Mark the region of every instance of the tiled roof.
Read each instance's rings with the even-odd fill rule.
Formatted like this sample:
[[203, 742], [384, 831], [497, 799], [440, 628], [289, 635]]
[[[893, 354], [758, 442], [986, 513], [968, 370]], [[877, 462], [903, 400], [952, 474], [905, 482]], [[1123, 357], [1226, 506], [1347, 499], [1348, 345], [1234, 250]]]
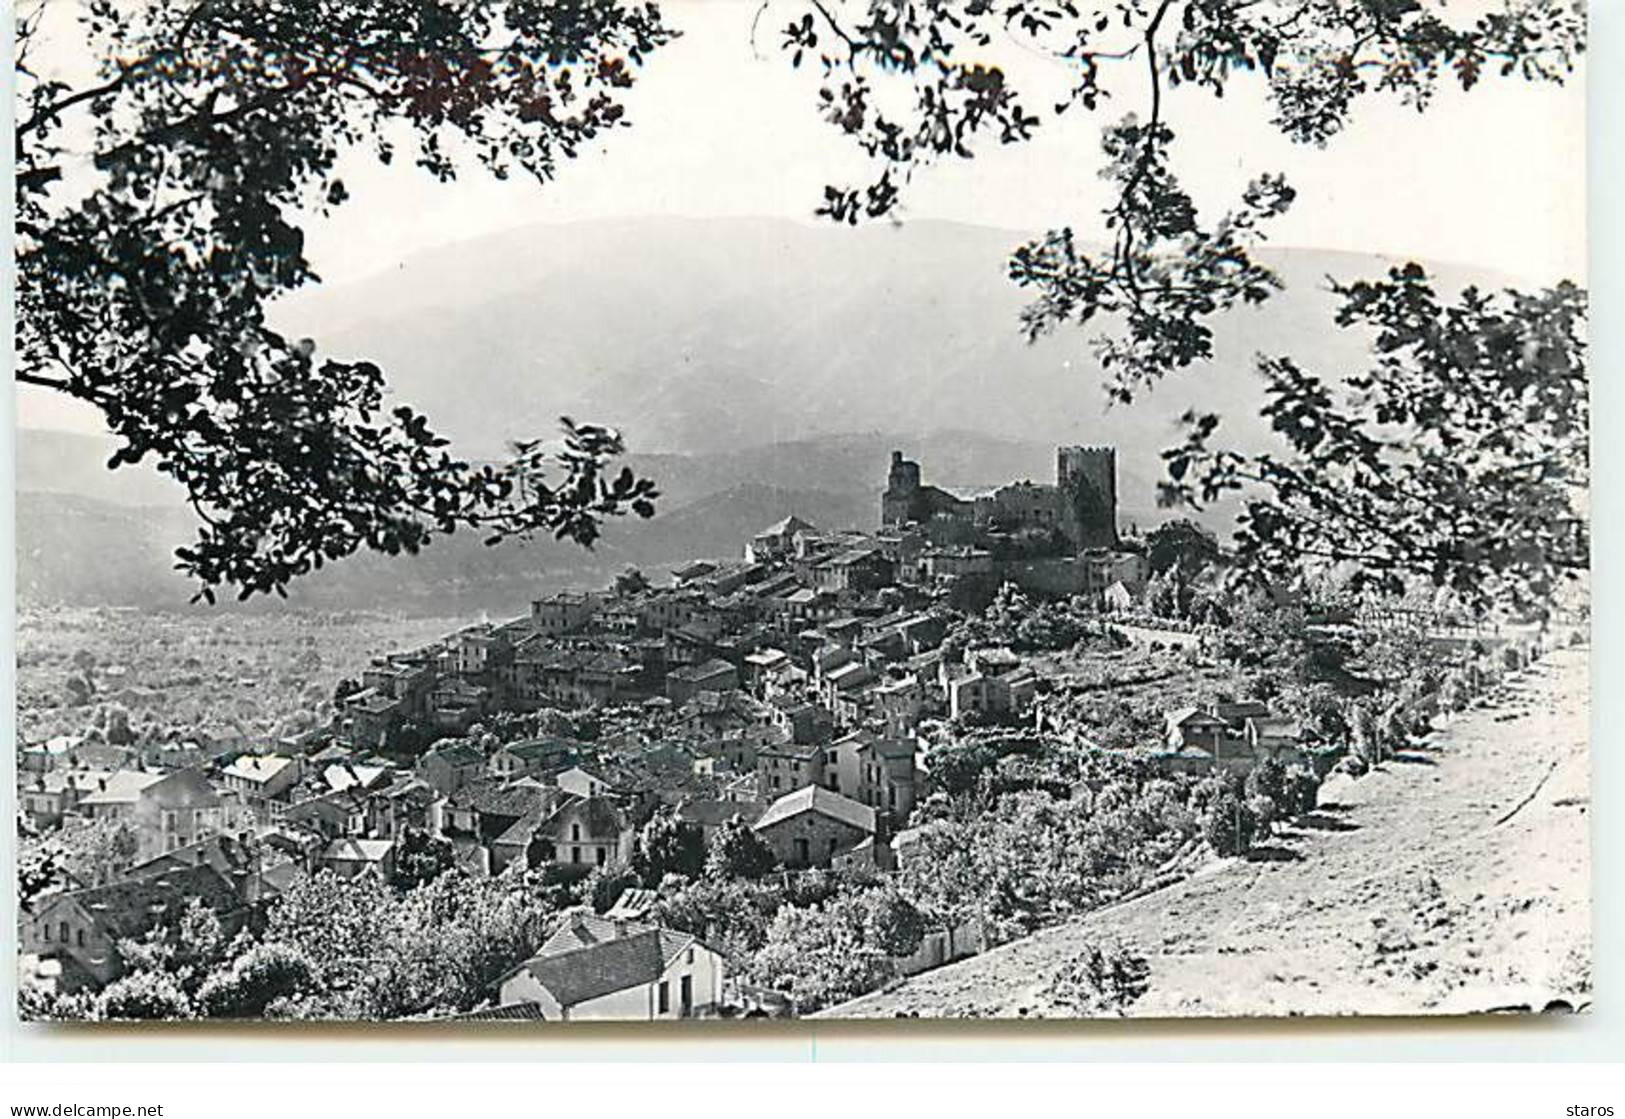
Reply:
[[734, 671], [734, 666], [728, 662], [720, 659], [712, 659], [698, 665], [675, 670], [667, 675], [672, 678], [688, 681], [695, 681], [702, 680]]
[[494, 1022], [509, 1021], [543, 1021], [545, 1017], [540, 1006], [534, 1003], [514, 1003], [478, 1010], [454, 1016], [451, 1020], [460, 1021], [490, 1021]]
[[201, 865], [209, 865], [224, 876], [236, 870], [249, 868], [255, 860], [255, 853], [246, 845], [228, 835], [215, 835], [167, 852], [129, 868], [128, 877], [143, 877]]
[[1224, 720], [1193, 706], [1178, 709], [1169, 713], [1166, 717], [1167, 724], [1172, 727], [1176, 727], [1192, 724], [1213, 726], [1224, 725]]
[[910, 739], [892, 738], [894, 739], [881, 739], [871, 743], [868, 748], [880, 757], [890, 759], [902, 758], [906, 757], [913, 758], [917, 752], [917, 743]]
[[292, 759], [276, 755], [245, 755], [240, 756], [222, 770], [223, 776], [259, 783], [265, 783], [272, 780], [294, 763]]
[[322, 773], [322, 778], [326, 786], [334, 792], [350, 788], [370, 788], [389, 772], [385, 767], [371, 766], [359, 766], [344, 762], [327, 766]]
[[677, 818], [683, 822], [703, 826], [718, 826], [738, 817], [748, 824], [761, 816], [764, 807], [761, 803], [753, 801], [742, 802], [722, 799], [696, 799], [683, 802], [676, 809]]
[[98, 783], [96, 790], [83, 797], [80, 804], [90, 805], [109, 804], [133, 804], [145, 789], [163, 779], [162, 774], [131, 770], [122, 770], [114, 773], [106, 779], [105, 785]]
[[778, 521], [757, 533], [756, 537], [786, 537], [801, 531], [817, 531], [816, 526], [792, 514]]
[[876, 826], [876, 815], [874, 809], [820, 786], [812, 785], [792, 792], [773, 802], [753, 827], [759, 831], [783, 822], [803, 813], [810, 811], [844, 822], [855, 828], [873, 834]]
[[522, 760], [538, 760], [571, 755], [580, 747], [580, 743], [562, 739], [535, 739], [511, 743], [502, 747], [503, 751]]
[[554, 956], [633, 935], [646, 933], [655, 929], [654, 925], [633, 920], [619, 920], [589, 912], [579, 912], [570, 915], [569, 919], [536, 950], [535, 957]]
[[571, 820], [580, 819], [585, 825], [585, 838], [619, 837], [624, 825], [624, 818], [615, 804], [606, 797], [595, 796], [586, 798], [572, 798], [559, 807], [546, 821], [547, 828], [552, 832]]
[[229, 882], [211, 866], [206, 864], [166, 870], [139, 878], [127, 878], [108, 885], [74, 892], [67, 895], [116, 938], [135, 938], [143, 935], [163, 918], [178, 916], [194, 898], [219, 915], [239, 907], [239, 901]]
[[696, 939], [690, 935], [649, 927], [645, 931], [548, 956], [535, 957], [522, 966], [565, 1008], [610, 994], [657, 981], [671, 960]]
[[113, 776], [112, 771], [97, 769], [70, 769], [58, 770], [36, 776], [27, 786], [30, 790], [51, 793], [59, 793], [69, 789], [79, 791], [96, 789], [99, 783]]
[[470, 766], [483, 766], [485, 762], [484, 754], [476, 747], [466, 741], [456, 741], [430, 750], [423, 758], [420, 764], [433, 758], [455, 767]]
[[329, 861], [350, 861], [379, 862], [389, 855], [394, 846], [393, 840], [343, 838], [332, 841], [321, 855], [323, 859]]
[[504, 782], [494, 778], [482, 778], [469, 783], [453, 793], [450, 802], [453, 807], [470, 810], [487, 815], [521, 817], [528, 811], [544, 806], [551, 791], [530, 782]]

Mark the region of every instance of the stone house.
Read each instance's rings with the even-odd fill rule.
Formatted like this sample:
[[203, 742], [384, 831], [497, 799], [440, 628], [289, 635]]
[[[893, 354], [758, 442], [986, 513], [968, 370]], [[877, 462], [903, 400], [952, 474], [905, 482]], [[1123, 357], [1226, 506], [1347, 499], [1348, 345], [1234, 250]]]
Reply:
[[64, 961], [64, 989], [100, 988], [123, 973], [124, 965], [117, 946], [124, 939], [139, 939], [157, 926], [174, 926], [194, 899], [216, 914], [227, 936], [236, 935], [248, 913], [230, 882], [213, 867], [204, 863], [42, 898], [19, 914], [20, 952]]
[[738, 672], [734, 665], [726, 661], [714, 658], [697, 665], [676, 669], [666, 676], [665, 695], [675, 703], [687, 702], [703, 691], [723, 692], [737, 689], [739, 685]]
[[227, 806], [210, 782], [197, 769], [182, 769], [173, 772], [143, 789], [136, 801], [133, 817], [138, 836], [138, 857], [145, 859], [191, 845], [225, 830], [229, 822]]
[[875, 809], [818, 785], [810, 785], [776, 799], [753, 826], [753, 830], [773, 851], [782, 864], [792, 869], [829, 865], [839, 856], [876, 835], [877, 822]]
[[453, 740], [436, 746], [421, 756], [414, 767], [414, 775], [441, 794], [449, 797], [471, 782], [483, 776], [487, 767], [487, 758], [477, 747], [465, 741]]
[[756, 762], [757, 796], [764, 800], [773, 800], [790, 791], [822, 782], [824, 767], [824, 748], [816, 743], [782, 743], [762, 746], [758, 749]]

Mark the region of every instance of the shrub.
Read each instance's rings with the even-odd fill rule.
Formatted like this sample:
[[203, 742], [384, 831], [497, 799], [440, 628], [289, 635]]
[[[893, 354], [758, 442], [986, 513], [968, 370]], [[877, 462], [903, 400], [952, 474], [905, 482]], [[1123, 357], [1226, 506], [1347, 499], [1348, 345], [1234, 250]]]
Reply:
[[736, 819], [723, 825], [714, 835], [707, 856], [705, 871], [710, 877], [757, 879], [772, 871], [777, 861], [772, 849], [748, 826]]
[[1249, 808], [1235, 792], [1226, 787], [1208, 801], [1204, 825], [1204, 838], [1213, 851], [1222, 856], [1237, 856], [1247, 854], [1257, 828], [1257, 821]]
[[98, 1002], [98, 1016], [107, 1020], [174, 1020], [192, 1018], [192, 1005], [174, 976], [162, 971], [139, 971], [116, 980], [103, 991]]
[[309, 961], [301, 951], [289, 945], [274, 942], [254, 946], [235, 960], [230, 969], [212, 976], [200, 988], [197, 999], [199, 1008], [206, 1017], [240, 1019], [264, 1017], [268, 1006], [276, 1000], [296, 998], [312, 989], [314, 982], [314, 971]]
[[1051, 999], [1059, 1006], [1080, 1017], [1117, 1013], [1141, 997], [1149, 987], [1149, 964], [1145, 958], [1118, 943], [1105, 947], [1091, 945], [1052, 976], [1048, 991]]
[[1285, 785], [1292, 808], [1292, 815], [1303, 815], [1314, 811], [1318, 806], [1318, 797], [1320, 782], [1307, 766], [1295, 766], [1287, 771]]

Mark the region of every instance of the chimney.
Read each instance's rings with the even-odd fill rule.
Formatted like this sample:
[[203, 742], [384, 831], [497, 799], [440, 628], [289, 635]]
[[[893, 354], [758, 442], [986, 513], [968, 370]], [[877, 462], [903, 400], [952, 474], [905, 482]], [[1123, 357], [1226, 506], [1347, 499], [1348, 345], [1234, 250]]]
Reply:
[[614, 938], [618, 940], [624, 938], [627, 932], [625, 918], [617, 917], [613, 919]]

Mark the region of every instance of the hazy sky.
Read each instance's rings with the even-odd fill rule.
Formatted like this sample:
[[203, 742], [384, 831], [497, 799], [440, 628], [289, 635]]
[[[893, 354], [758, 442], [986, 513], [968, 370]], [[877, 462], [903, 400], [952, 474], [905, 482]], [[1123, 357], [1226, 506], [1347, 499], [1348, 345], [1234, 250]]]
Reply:
[[[327, 222], [312, 222], [307, 246], [319, 272], [332, 284], [381, 270], [426, 247], [538, 222], [651, 215], [769, 215], [808, 221], [826, 180], [852, 181], [865, 169], [853, 149], [814, 112], [815, 73], [791, 71], [776, 45], [789, 8], [770, 4], [753, 48], [750, 33], [757, 0], [670, 0], [662, 6], [685, 37], [653, 54], [629, 100], [632, 124], [562, 168], [557, 180], [544, 188], [529, 180], [500, 183], [476, 172], [447, 187], [402, 161], [387, 169], [359, 156], [344, 171], [354, 199]], [[1168, 119], [1179, 134], [1179, 169], [1207, 213], [1228, 205], [1258, 171], [1283, 171], [1298, 191], [1298, 203], [1271, 231], [1274, 242], [1477, 264], [1531, 283], [1584, 275], [1584, 81], [1580, 74], [1561, 88], [1489, 79], [1468, 95], [1443, 88], [1426, 115], [1376, 96], [1359, 105], [1354, 126], [1324, 150], [1293, 145], [1272, 130], [1259, 84], [1239, 77], [1221, 102], [1196, 89], [1176, 89], [1166, 99]], [[1137, 66], [1124, 75], [1119, 99], [1095, 117], [1068, 114], [1031, 143], [982, 151], [974, 162], [943, 163], [915, 181], [901, 217], [937, 218], [1025, 230], [1072, 222], [1085, 237], [1097, 230], [1102, 193], [1096, 122], [1140, 106]], [[83, 427], [86, 419], [29, 395], [19, 402], [24, 424]], [[1028, 55], [1017, 78], [1060, 84], [1069, 76], [1059, 64]], [[1452, 18], [1464, 18], [1474, 4], [1451, 4]]]

